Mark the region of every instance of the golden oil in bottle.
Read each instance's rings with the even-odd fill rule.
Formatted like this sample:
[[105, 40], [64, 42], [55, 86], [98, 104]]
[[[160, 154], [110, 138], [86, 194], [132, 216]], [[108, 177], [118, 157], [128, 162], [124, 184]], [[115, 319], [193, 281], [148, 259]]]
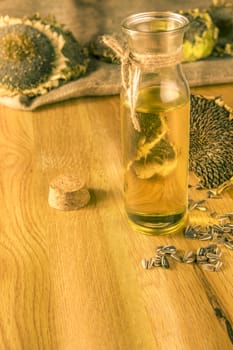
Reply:
[[[122, 136], [123, 150], [124, 180], [124, 188], [125, 206], [128, 217], [133, 227], [148, 234], [163, 234], [176, 232], [185, 222], [187, 209], [188, 173], [189, 131], [189, 117], [190, 111], [189, 96], [176, 90], [163, 89], [154, 86], [142, 88], [138, 92], [133, 121], [128, 99], [122, 96], [121, 101]], [[136, 120], [138, 128], [134, 129]]]

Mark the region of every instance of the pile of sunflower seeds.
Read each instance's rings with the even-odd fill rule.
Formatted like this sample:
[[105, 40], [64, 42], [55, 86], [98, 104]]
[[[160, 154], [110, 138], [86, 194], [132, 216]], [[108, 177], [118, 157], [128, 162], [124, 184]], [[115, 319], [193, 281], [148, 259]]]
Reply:
[[187, 251], [183, 253], [178, 254], [175, 246], [171, 245], [162, 246], [158, 246], [155, 251], [155, 255], [148, 259], [144, 258], [141, 263], [144, 269], [152, 269], [158, 267], [162, 267], [166, 269], [170, 269], [170, 258], [180, 263], [184, 263], [189, 264], [195, 263], [199, 265], [202, 269], [213, 272], [216, 272], [220, 270], [223, 264], [221, 258], [222, 253], [220, 248], [216, 244], [212, 244], [208, 246], [198, 248], [196, 252], [192, 251]]
[[196, 239], [202, 241], [206, 241], [210, 240], [215, 242], [219, 244], [222, 244], [229, 249], [233, 250], [233, 213], [228, 213], [223, 215], [219, 215], [217, 219], [218, 223], [211, 225], [204, 226], [198, 225], [191, 225], [187, 226], [184, 230], [184, 234], [185, 238]]

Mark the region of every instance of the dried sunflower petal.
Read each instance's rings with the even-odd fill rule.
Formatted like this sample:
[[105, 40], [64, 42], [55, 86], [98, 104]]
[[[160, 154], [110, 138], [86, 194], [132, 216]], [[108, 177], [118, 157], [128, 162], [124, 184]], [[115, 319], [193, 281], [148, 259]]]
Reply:
[[75, 39], [71, 32], [67, 31], [53, 19], [42, 19], [37, 15], [32, 17], [16, 18], [6, 16], [0, 18], [0, 96], [7, 96], [24, 95], [32, 97], [38, 95], [44, 94], [49, 90], [60, 85], [61, 83], [77, 78], [86, 72], [88, 65], [88, 59], [85, 51]]

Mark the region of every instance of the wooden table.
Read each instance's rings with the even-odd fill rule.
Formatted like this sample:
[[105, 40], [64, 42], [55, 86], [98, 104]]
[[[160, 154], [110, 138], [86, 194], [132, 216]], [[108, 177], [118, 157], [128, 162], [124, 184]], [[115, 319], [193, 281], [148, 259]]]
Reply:
[[[7, 350], [165, 350], [231, 350], [233, 346], [228, 334], [233, 321], [233, 251], [221, 246], [223, 266], [219, 272], [204, 271], [193, 264], [184, 264], [172, 261], [170, 269], [159, 268], [144, 270], [141, 264], [141, 259], [153, 256], [157, 246], [171, 244], [181, 251], [193, 250], [211, 243], [186, 239], [181, 232], [172, 237], [151, 237], [133, 231], [128, 225], [123, 205], [119, 118], [119, 96], [109, 97], [76, 99], [45, 107], [33, 112], [25, 112], [0, 106], [0, 304], [0, 350]], [[77, 211], [61, 211], [51, 208], [48, 204], [49, 183], [56, 176], [64, 173], [78, 175], [84, 179], [93, 196], [89, 205]], [[207, 199], [208, 212], [193, 210], [190, 214], [190, 222], [206, 225], [210, 222], [210, 212], [225, 213], [233, 210], [233, 189], [224, 193], [222, 199]], [[222, 95], [226, 103], [233, 106], [233, 85], [193, 88], [193, 92], [208, 95]], [[194, 200], [206, 198], [206, 192], [190, 188], [190, 195]], [[191, 177], [190, 182], [195, 183], [195, 179]]]

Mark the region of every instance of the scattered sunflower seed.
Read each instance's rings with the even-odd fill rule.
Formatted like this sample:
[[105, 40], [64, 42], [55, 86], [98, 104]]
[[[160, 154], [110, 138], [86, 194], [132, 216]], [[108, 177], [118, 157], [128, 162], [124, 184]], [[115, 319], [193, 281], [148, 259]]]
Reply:
[[154, 259], [152, 258], [150, 258], [148, 262], [148, 269], [151, 269], [153, 267], [154, 263]]
[[213, 239], [212, 238], [212, 234], [208, 233], [202, 235], [200, 235], [199, 240], [204, 241]]
[[208, 260], [207, 256], [203, 255], [199, 256], [198, 254], [196, 257], [196, 261], [198, 264], [202, 264], [207, 262]]
[[181, 263], [183, 262], [183, 261], [182, 257], [181, 257], [176, 254], [171, 254], [171, 256], [170, 254], [171, 258]]
[[193, 263], [196, 259], [196, 257], [193, 251], [189, 251], [185, 252], [185, 253], [183, 257], [183, 262], [188, 263]]
[[166, 256], [164, 254], [161, 259], [161, 266], [167, 269], [169, 269], [170, 265], [168, 260]]
[[224, 246], [228, 248], [229, 249], [233, 250], [233, 240], [229, 241], [226, 241], [224, 244]]
[[[194, 263], [200, 265], [203, 269], [214, 272], [219, 271], [222, 265], [221, 257], [222, 253], [220, 247], [214, 243], [204, 247], [199, 247], [196, 252], [192, 251], [185, 251], [182, 257], [177, 255], [177, 251], [176, 247], [172, 245], [162, 246], [157, 247], [155, 256], [148, 259], [142, 259], [142, 267], [145, 269], [151, 269], [157, 267], [162, 267], [169, 270], [170, 266], [169, 259], [171, 258], [176, 261], [180, 263], [192, 264]], [[233, 240], [230, 239], [224, 242], [232, 247], [229, 249], [233, 249]]]
[[213, 252], [213, 253], [217, 251], [215, 250], [219, 247], [215, 244], [211, 244], [205, 248], [208, 252]]
[[197, 249], [197, 255], [200, 256], [204, 256], [206, 253], [206, 248], [205, 247], [201, 247]]
[[216, 194], [211, 191], [207, 191], [206, 196], [208, 197], [206, 198], [219, 199], [223, 197], [219, 194]]
[[195, 209], [202, 211], [206, 211], [209, 209], [205, 206], [204, 205], [206, 201], [204, 200], [195, 201], [191, 199], [189, 199], [188, 202], [188, 207], [189, 211], [191, 211]]
[[198, 236], [198, 231], [195, 227], [189, 226], [188, 225], [185, 229], [184, 234], [186, 238], [196, 239]]
[[201, 265], [202, 269], [213, 272], [217, 271], [216, 270], [216, 268], [214, 264], [206, 263]]
[[148, 269], [148, 260], [144, 258], [143, 260], [142, 258], [141, 264], [142, 262], [142, 266], [144, 269]]
[[162, 249], [162, 253], [163, 252], [166, 254], [175, 254], [176, 252], [176, 247], [172, 245], [166, 245], [168, 246], [164, 246]]
[[224, 244], [228, 249], [233, 249], [233, 213], [225, 213], [227, 214], [217, 216], [217, 223], [203, 227], [199, 225], [188, 225], [183, 231], [185, 238], [196, 239], [202, 241], [213, 241], [219, 244]]
[[203, 264], [201, 265], [202, 269], [204, 269], [208, 271], [215, 272], [219, 271], [221, 268], [223, 264], [221, 261], [219, 261], [215, 264], [211, 263]]
[[228, 217], [224, 216], [220, 217], [218, 217], [218, 222], [222, 225], [226, 224], [228, 221]]
[[211, 260], [215, 260], [215, 261], [220, 259], [220, 255], [219, 255], [215, 253], [207, 252], [206, 257], [207, 258], [210, 260], [211, 258]]
[[203, 206], [197, 206], [196, 209], [202, 211], [207, 211], [208, 210], [207, 207]]
[[223, 262], [222, 261], [218, 261], [215, 266], [215, 271], [219, 271], [221, 268], [223, 264]]

